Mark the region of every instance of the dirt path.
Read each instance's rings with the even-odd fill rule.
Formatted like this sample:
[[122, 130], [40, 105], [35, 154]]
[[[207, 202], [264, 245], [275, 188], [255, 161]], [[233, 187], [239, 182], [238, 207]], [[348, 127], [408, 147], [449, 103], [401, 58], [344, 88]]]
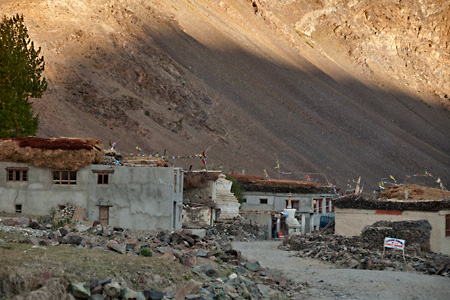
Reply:
[[346, 269], [336, 269], [334, 265], [310, 259], [297, 258], [292, 255], [295, 253], [278, 249], [279, 241], [259, 241], [257, 242], [234, 242], [232, 247], [241, 251], [243, 256], [250, 260], [257, 260], [263, 267], [281, 271], [284, 276], [298, 283], [303, 283], [307, 282], [309, 287], [299, 291], [298, 299], [428, 299], [450, 299], [450, 279], [441, 277], [404, 272], [377, 271]]

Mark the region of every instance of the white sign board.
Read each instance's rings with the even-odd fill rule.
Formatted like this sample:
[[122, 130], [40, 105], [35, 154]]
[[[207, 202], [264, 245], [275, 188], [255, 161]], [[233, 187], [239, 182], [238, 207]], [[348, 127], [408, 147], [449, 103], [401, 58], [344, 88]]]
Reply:
[[384, 243], [384, 247], [397, 249], [402, 250], [404, 250], [405, 244], [405, 240], [392, 238], [386, 237], [385, 238]]
[[390, 248], [402, 250], [403, 254], [403, 258], [406, 263], [404, 251], [405, 251], [405, 240], [393, 238], [385, 237], [384, 242], [384, 244], [382, 258], [383, 259], [385, 252], [385, 248]]

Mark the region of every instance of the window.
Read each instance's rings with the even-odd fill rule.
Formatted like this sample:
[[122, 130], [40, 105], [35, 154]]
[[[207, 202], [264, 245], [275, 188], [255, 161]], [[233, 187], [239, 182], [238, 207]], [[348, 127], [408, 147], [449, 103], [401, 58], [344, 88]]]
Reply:
[[[299, 200], [291, 200], [291, 202], [292, 208], [299, 209]], [[288, 208], [288, 204], [289, 200], [285, 200], [286, 204], [286, 208]]]
[[22, 205], [20, 204], [16, 204], [15, 207], [15, 212], [18, 213], [22, 213]]
[[242, 198], [241, 202], [242, 200], [242, 203], [247, 203], [247, 199], [246, 198]]
[[21, 181], [28, 181], [28, 168], [6, 168], [7, 174], [7, 181], [14, 181], [12, 182]]
[[75, 185], [77, 182], [77, 172], [75, 171], [53, 171], [53, 184], [70, 185]]
[[178, 187], [179, 185], [179, 193], [183, 192], [182, 191], [182, 189], [183, 179], [182, 181], [183, 175], [183, 171], [180, 170], [179, 182]]
[[325, 213], [329, 213], [334, 212], [333, 210], [333, 206], [332, 203], [331, 198], [326, 198], [325, 201]]
[[[97, 184], [100, 185], [105, 185], [109, 184], [109, 174], [115, 173], [114, 172], [114, 170], [92, 170], [93, 173], [97, 174]], [[75, 179], [76, 181], [76, 178]]]
[[97, 174], [98, 176], [97, 180], [97, 184], [105, 184], [105, 185], [109, 183], [109, 174], [101, 173]]
[[176, 194], [177, 190], [177, 180], [178, 170], [174, 170], [174, 191]]
[[445, 217], [446, 222], [445, 225], [446, 225], [445, 228], [445, 235], [446, 237], [450, 237], [450, 214], [447, 214]]
[[313, 212], [316, 213], [321, 213], [322, 203], [322, 198], [315, 198], [317, 199], [313, 199]]
[[268, 204], [268, 199], [266, 198], [262, 198], [264, 199], [260, 199], [260, 204]]

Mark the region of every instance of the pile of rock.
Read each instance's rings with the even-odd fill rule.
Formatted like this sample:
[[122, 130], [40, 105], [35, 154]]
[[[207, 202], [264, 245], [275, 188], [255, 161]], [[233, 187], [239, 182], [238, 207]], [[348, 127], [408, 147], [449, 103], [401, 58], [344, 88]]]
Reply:
[[385, 237], [393, 237], [407, 241], [408, 245], [419, 245], [424, 250], [429, 250], [430, 246], [431, 224], [426, 220], [420, 220], [416, 221], [400, 221], [396, 222], [386, 221], [379, 221], [369, 226], [366, 226], [360, 236], [360, 240], [365, 243], [365, 248], [374, 249], [378, 248], [382, 245]]
[[64, 206], [59, 206], [57, 210], [56, 211], [55, 218], [57, 219], [61, 219], [72, 218], [76, 208], [76, 206], [70, 203], [68, 203]]
[[164, 298], [164, 293], [149, 289], [145, 289], [142, 291], [136, 291], [118, 282], [113, 282], [111, 278], [100, 281], [96, 278], [90, 282], [73, 282], [69, 284], [68, 291], [77, 299], [89, 299], [93, 300], [116, 299], [156, 300], [160, 300]]
[[217, 221], [214, 227], [209, 232], [217, 238], [224, 240], [245, 241], [263, 240], [267, 240], [269, 235], [267, 226], [261, 225], [249, 219], [245, 218], [241, 216], [239, 216], [231, 220]]
[[317, 259], [333, 263], [341, 267], [357, 269], [378, 270], [387, 270], [416, 271], [427, 274], [450, 277], [450, 256], [428, 252], [424, 252], [418, 244], [407, 245], [405, 249], [405, 262], [403, 259], [402, 251], [393, 249], [386, 249], [383, 259], [383, 243], [371, 248], [365, 238], [357, 237], [348, 238], [334, 235], [311, 234], [303, 236], [294, 236], [290, 237], [284, 241], [281, 247], [287, 250], [293, 250], [298, 251], [297, 256]]
[[[222, 266], [227, 269], [228, 276], [221, 276], [219, 270], [211, 266], [198, 266], [192, 269], [192, 272], [198, 276], [199, 280], [189, 280], [184, 287], [178, 290], [175, 294], [163, 292], [146, 288], [140, 291], [130, 288], [123, 282], [114, 281], [110, 278], [102, 280], [95, 279], [89, 282], [71, 282], [66, 289], [60, 292], [60, 296], [66, 298], [66, 291], [68, 291], [75, 299], [89, 299], [94, 300], [117, 299], [155, 300], [168, 299], [174, 299], [178, 300], [187, 299], [196, 300], [231, 299], [284, 299], [293, 295], [289, 290], [288, 283], [280, 276], [267, 270], [263, 270], [259, 264], [246, 262], [235, 266]], [[29, 294], [27, 299], [33, 298], [32, 295], [45, 295], [46, 290], [46, 283], [44, 283], [44, 287]], [[15, 299], [25, 299], [25, 298], [16, 297]], [[60, 287], [63, 283], [58, 282]]]
[[[148, 290], [136, 291], [129, 288], [124, 282], [102, 281], [95, 279], [89, 282], [71, 283], [68, 290], [78, 299], [204, 299], [208, 300], [217, 299], [286, 299], [290, 295], [292, 288], [291, 283], [286, 281], [279, 275], [263, 269], [258, 263], [245, 261], [241, 256], [239, 251], [233, 249], [225, 233], [215, 235], [215, 231], [224, 230], [212, 229], [202, 237], [189, 230], [176, 231], [172, 232], [164, 231], [156, 233], [131, 231], [117, 227], [97, 225], [83, 228], [81, 223], [70, 229], [63, 227], [56, 230], [46, 229], [42, 230], [29, 228], [25, 225], [13, 227], [0, 225], [0, 230], [25, 233], [27, 235], [14, 242], [27, 243], [42, 246], [52, 246], [66, 244], [84, 248], [101, 249], [128, 255], [141, 255], [157, 257], [170, 260], [192, 268], [194, 280], [190, 280], [185, 287], [172, 294], [166, 290], [165, 293]], [[256, 223], [243, 219], [233, 220], [238, 226], [252, 229], [255, 234], [246, 234], [245, 237], [255, 239], [263, 234]], [[233, 224], [228, 224], [226, 228], [228, 232], [237, 233], [231, 230]], [[246, 231], [241, 229], [238, 233], [241, 237]]]

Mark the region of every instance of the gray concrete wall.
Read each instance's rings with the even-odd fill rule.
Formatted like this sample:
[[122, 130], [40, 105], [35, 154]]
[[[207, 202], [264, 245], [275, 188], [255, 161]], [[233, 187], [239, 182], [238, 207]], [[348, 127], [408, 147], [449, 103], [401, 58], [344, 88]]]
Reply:
[[445, 236], [445, 215], [450, 214], [450, 210], [435, 212], [411, 211], [403, 211], [400, 215], [386, 214], [381, 214], [374, 210], [352, 209], [344, 209], [336, 208], [335, 215], [335, 234], [342, 235], [347, 237], [360, 235], [364, 227], [368, 225], [371, 225], [380, 220], [395, 221], [418, 220], [428, 220], [432, 227], [430, 241], [431, 250], [434, 252], [450, 255], [450, 238]]
[[[0, 211], [10, 213], [15, 213], [15, 204], [22, 204], [22, 214], [37, 215], [50, 215], [52, 208], [69, 203], [69, 202], [82, 207], [87, 207], [87, 194], [88, 168], [80, 169], [77, 174], [77, 185], [57, 185], [52, 183], [52, 173], [51, 169], [33, 167], [26, 164], [5, 162], [0, 162]], [[28, 181], [24, 182], [11, 182], [6, 180], [6, 167], [28, 167]]]
[[[0, 162], [0, 169], [4, 172], [0, 179], [0, 211], [15, 213], [15, 204], [22, 204], [22, 214], [39, 215], [49, 215], [54, 207], [70, 203], [87, 209], [87, 216], [90, 221], [99, 220], [99, 205], [111, 205], [109, 209], [109, 224], [140, 230], [173, 229], [181, 229], [183, 175], [180, 169], [170, 168], [112, 166], [102, 165], [91, 165], [77, 171], [77, 185], [56, 185], [52, 183], [52, 169], [34, 167], [18, 163]], [[28, 182], [8, 182], [6, 178], [6, 167], [28, 167]], [[109, 176], [109, 185], [97, 185], [97, 174], [92, 170], [102, 170], [113, 171]]]
[[[241, 209], [246, 210], [266, 210], [268, 209], [280, 211], [286, 208], [286, 201], [289, 197], [289, 193], [273, 193], [251, 192], [244, 192], [244, 198], [246, 199], [246, 203], [242, 203]], [[299, 205], [301, 210], [310, 211], [312, 212], [312, 203], [313, 199], [320, 198], [331, 198], [335, 195], [327, 194], [292, 194], [291, 197], [292, 200], [300, 200]], [[268, 204], [260, 204], [260, 199], [268, 199]]]
[[[173, 199], [174, 191], [174, 168], [168, 168], [136, 167], [122, 166], [91, 165], [89, 174], [90, 178], [89, 182], [88, 201], [88, 216], [89, 220], [99, 220], [99, 205], [112, 205], [109, 209], [110, 216], [109, 223], [125, 228], [131, 228], [139, 230], [154, 229], [173, 229], [173, 223], [172, 216], [177, 199]], [[97, 185], [97, 174], [92, 170], [114, 170], [114, 173], [109, 175], [109, 185]]]

